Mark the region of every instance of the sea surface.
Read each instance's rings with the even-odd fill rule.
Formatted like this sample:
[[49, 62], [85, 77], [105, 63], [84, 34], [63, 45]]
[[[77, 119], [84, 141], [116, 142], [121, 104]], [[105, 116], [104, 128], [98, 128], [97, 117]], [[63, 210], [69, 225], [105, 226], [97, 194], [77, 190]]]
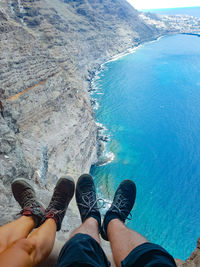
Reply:
[[96, 121], [103, 124], [106, 128], [104, 134], [109, 135], [110, 139], [107, 143], [105, 154], [114, 155], [114, 159], [108, 164], [101, 166], [92, 166], [91, 173], [94, 177], [98, 194], [111, 201], [118, 184], [124, 179], [131, 179], [136, 183], [137, 189], [136, 202], [132, 214], [134, 218], [126, 225], [144, 235], [149, 240], [161, 245], [175, 257], [185, 260], [196, 247], [197, 240], [200, 236], [200, 38], [196, 36], [180, 35], [175, 35], [162, 38], [160, 40], [148, 43], [137, 49], [135, 53], [127, 55], [104, 65], [102, 70], [96, 77], [94, 85], [97, 90], [93, 97], [99, 102], [99, 107], [96, 111]]
[[150, 9], [142, 10], [140, 11], [147, 12], [151, 12], [163, 15], [188, 15], [196, 17], [200, 17], [200, 6], [196, 7], [191, 7], [187, 8], [189, 7], [177, 8], [172, 8], [156, 9]]

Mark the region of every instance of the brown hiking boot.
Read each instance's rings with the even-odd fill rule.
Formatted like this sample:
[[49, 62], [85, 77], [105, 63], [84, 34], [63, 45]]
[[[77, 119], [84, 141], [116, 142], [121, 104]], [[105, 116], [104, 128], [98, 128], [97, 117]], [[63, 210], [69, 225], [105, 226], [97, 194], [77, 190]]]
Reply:
[[22, 215], [26, 216], [30, 216], [34, 219], [35, 225], [36, 227], [40, 226], [44, 217], [44, 212], [45, 210], [41, 203], [36, 199], [36, 195], [34, 190], [32, 186], [30, 185], [26, 179], [22, 178], [19, 178], [14, 180], [11, 186], [14, 197], [21, 207], [22, 209], [20, 213]]
[[68, 176], [67, 177], [63, 177], [59, 179], [54, 189], [54, 192], [48, 207], [47, 208], [45, 212], [45, 220], [50, 218], [54, 219], [57, 225], [57, 230], [58, 232], [61, 228], [62, 221], [65, 215], [68, 206], [74, 194], [75, 185], [74, 182], [73, 178], [72, 178]]

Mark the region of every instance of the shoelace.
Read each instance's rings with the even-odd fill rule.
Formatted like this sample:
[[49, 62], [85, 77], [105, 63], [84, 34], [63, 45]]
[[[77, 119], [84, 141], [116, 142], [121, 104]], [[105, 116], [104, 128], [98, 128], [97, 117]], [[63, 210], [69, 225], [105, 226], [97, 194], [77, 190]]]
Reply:
[[[81, 197], [81, 198], [83, 202], [84, 203], [78, 203], [78, 205], [83, 207], [84, 208], [88, 209], [88, 211], [85, 216], [85, 219], [89, 213], [90, 213], [92, 209], [96, 210], [100, 210], [104, 206], [105, 202], [103, 198], [100, 198], [96, 199], [96, 196], [94, 196], [96, 193], [92, 191], [84, 193], [83, 193]], [[101, 204], [98, 204], [99, 203]]]
[[29, 211], [33, 214], [40, 217], [43, 216], [43, 212], [44, 212], [39, 204], [40, 203], [38, 203], [34, 201], [32, 200], [34, 199], [28, 199], [26, 202], [25, 206], [24, 207], [17, 215], [23, 214], [25, 211]]
[[[113, 204], [112, 202], [112, 206], [111, 210], [115, 210], [116, 208], [116, 210], [120, 215], [121, 213], [122, 218], [125, 219], [130, 220], [132, 219], [132, 215], [127, 208], [126, 208], [129, 201], [128, 199], [124, 198], [124, 196], [120, 195], [117, 197], [116, 204]], [[129, 215], [131, 217], [128, 217]], [[128, 213], [128, 216], [127, 215]]]
[[[87, 216], [94, 207], [95, 207], [95, 210], [99, 210], [106, 207], [106, 204], [111, 204], [111, 202], [107, 201], [106, 201], [102, 198], [97, 198], [96, 201], [94, 195], [95, 193], [93, 192], [87, 192], [82, 194], [82, 199], [84, 203], [78, 203], [78, 205], [88, 209], [88, 211], [84, 218], [88, 217]], [[118, 213], [119, 212], [122, 216], [123, 218], [126, 217], [127, 220], [131, 220], [132, 218], [132, 214], [127, 215], [131, 217], [127, 217], [126, 213], [128, 213], [128, 209], [124, 209], [128, 201], [129, 200], [123, 197], [120, 200], [121, 195], [119, 195], [116, 204], [112, 204], [112, 206], [116, 208]], [[125, 211], [125, 216], [123, 214]], [[95, 206], [96, 204], [96, 208]], [[99, 203], [101, 204], [98, 204]]]

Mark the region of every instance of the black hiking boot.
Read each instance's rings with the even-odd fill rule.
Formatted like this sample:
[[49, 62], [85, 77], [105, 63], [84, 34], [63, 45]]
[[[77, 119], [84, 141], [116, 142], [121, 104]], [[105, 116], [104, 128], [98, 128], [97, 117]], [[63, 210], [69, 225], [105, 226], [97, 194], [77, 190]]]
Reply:
[[134, 182], [130, 180], [125, 180], [120, 183], [115, 193], [113, 201], [108, 211], [106, 212], [101, 230], [101, 235], [103, 239], [108, 241], [107, 232], [107, 227], [109, 223], [112, 219], [118, 219], [124, 222], [130, 213], [133, 207], [135, 201], [136, 195], [136, 187]]
[[79, 177], [76, 187], [76, 200], [80, 214], [82, 222], [84, 222], [87, 218], [92, 217], [96, 219], [97, 221], [99, 226], [99, 230], [100, 230], [101, 224], [101, 216], [98, 208], [95, 187], [93, 179], [89, 174], [84, 174]]
[[75, 185], [74, 182], [73, 178], [72, 178], [68, 176], [67, 177], [63, 177], [59, 179], [54, 189], [54, 192], [50, 202], [49, 205], [45, 211], [45, 220], [52, 218], [55, 220], [57, 227], [57, 231], [61, 230], [61, 225], [66, 212], [68, 206], [74, 194]]
[[35, 192], [32, 186], [23, 178], [19, 178], [14, 180], [11, 186], [14, 197], [21, 207], [22, 209], [20, 213], [22, 215], [28, 216], [32, 216], [33, 219], [35, 223], [35, 227], [36, 227], [40, 226], [44, 217], [44, 214], [45, 210], [41, 203], [37, 201]]

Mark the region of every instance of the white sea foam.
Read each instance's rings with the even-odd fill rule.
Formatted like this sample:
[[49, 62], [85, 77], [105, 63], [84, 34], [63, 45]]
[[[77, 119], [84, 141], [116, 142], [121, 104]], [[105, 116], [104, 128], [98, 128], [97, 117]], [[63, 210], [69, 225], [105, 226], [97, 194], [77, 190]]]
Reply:
[[102, 131], [107, 131], [108, 130], [105, 125], [101, 124], [103, 123], [95, 122], [97, 126], [102, 128]]
[[103, 141], [100, 139], [101, 140], [101, 144], [103, 147], [103, 151], [101, 155], [98, 159], [98, 163], [97, 165], [101, 166], [111, 163], [115, 158], [115, 156], [113, 152], [107, 150], [106, 146], [107, 146], [108, 141], [110, 141], [110, 135], [104, 132], [108, 131], [108, 130], [102, 123], [96, 122], [97, 127], [99, 127], [99, 136], [102, 137], [106, 137], [108, 138], [107, 141]]
[[110, 151], [108, 152], [106, 152], [104, 158], [105, 156], [106, 162], [101, 165], [102, 166], [103, 166], [112, 162], [113, 160], [114, 162], [115, 157], [114, 153]]
[[[122, 57], [135, 52], [137, 49], [141, 47], [141, 45], [139, 45], [139, 46], [131, 48], [129, 48], [126, 52], [122, 53], [116, 55], [106, 62], [102, 64], [101, 63], [100, 69], [97, 71], [96, 71], [95, 75], [91, 81], [91, 88], [93, 89], [90, 93], [90, 95], [98, 94], [99, 95], [104, 93], [98, 92], [101, 86], [97, 86], [95, 82], [99, 80], [103, 75], [104, 74], [99, 75], [103, 70], [107, 69], [106, 65], [105, 64], [112, 61], [115, 61]], [[111, 163], [113, 160], [114, 162], [115, 157], [114, 153], [110, 151], [107, 151], [106, 146], [107, 142], [103, 142], [104, 146], [104, 151], [100, 157], [99, 156], [99, 160], [98, 164], [101, 166]], [[97, 122], [96, 123], [97, 127], [99, 127], [103, 129], [99, 129], [100, 133], [100, 135], [104, 136], [105, 135], [104, 132], [109, 130], [101, 123]], [[93, 109], [96, 110], [99, 108], [99, 104], [94, 97], [95, 103], [93, 106]]]
[[111, 62], [114, 61], [115, 61], [125, 56], [133, 53], [137, 51], [136, 50], [142, 46], [143, 45], [139, 45], [139, 46], [127, 49], [127, 51], [122, 53], [120, 53], [114, 56], [109, 60], [105, 63]]
[[[138, 45], [138, 46], [131, 48], [128, 49], [124, 52], [114, 55], [110, 60], [106, 61], [103, 65], [109, 62], [115, 61], [125, 56], [136, 52], [136, 50], [142, 47], [144, 45]], [[156, 39], [152, 41], [151, 41], [147, 43], [156, 42], [160, 40], [160, 39], [164, 37], [165, 36], [161, 36]]]
[[112, 162], [115, 158], [114, 152], [113, 154], [111, 151], [106, 151], [106, 149], [105, 147], [104, 153], [98, 158], [98, 162], [97, 165], [99, 166], [103, 166], [108, 164]]
[[165, 36], [161, 36], [156, 39], [148, 42], [149, 43], [153, 43], [158, 41], [164, 37]]
[[94, 110], [98, 110], [100, 105], [99, 104], [96, 100], [95, 103], [93, 107]]
[[[139, 45], [139, 46], [127, 49], [127, 51], [123, 53], [118, 54], [114, 56], [109, 60], [101, 65], [99, 70], [97, 71], [95, 75], [91, 81], [91, 86], [94, 91], [92, 91], [91, 90], [90, 95], [97, 94], [99, 95], [104, 93], [98, 92], [98, 91], [100, 88], [100, 86], [98, 86], [94, 83], [98, 80], [103, 76], [103, 74], [99, 75], [99, 73], [100, 73], [107, 68], [106, 65], [106, 63], [113, 61], [115, 61], [122, 57], [132, 53], [137, 52], [135, 51], [143, 45]], [[108, 143], [103, 141], [102, 144], [104, 147], [103, 152], [101, 155], [98, 160], [98, 165], [102, 166], [111, 163], [113, 160], [114, 162], [115, 157], [114, 153], [110, 151], [107, 151], [106, 146], [107, 144]], [[101, 136], [105, 136], [105, 131], [109, 131], [108, 130], [102, 123], [96, 122], [97, 127], [101, 128], [103, 129], [99, 129], [100, 133]], [[99, 103], [93, 98], [95, 101], [95, 105], [93, 105], [93, 109], [96, 110], [99, 108]], [[163, 37], [159, 37], [156, 41], [162, 38]], [[106, 136], [108, 136], [107, 133]]]

